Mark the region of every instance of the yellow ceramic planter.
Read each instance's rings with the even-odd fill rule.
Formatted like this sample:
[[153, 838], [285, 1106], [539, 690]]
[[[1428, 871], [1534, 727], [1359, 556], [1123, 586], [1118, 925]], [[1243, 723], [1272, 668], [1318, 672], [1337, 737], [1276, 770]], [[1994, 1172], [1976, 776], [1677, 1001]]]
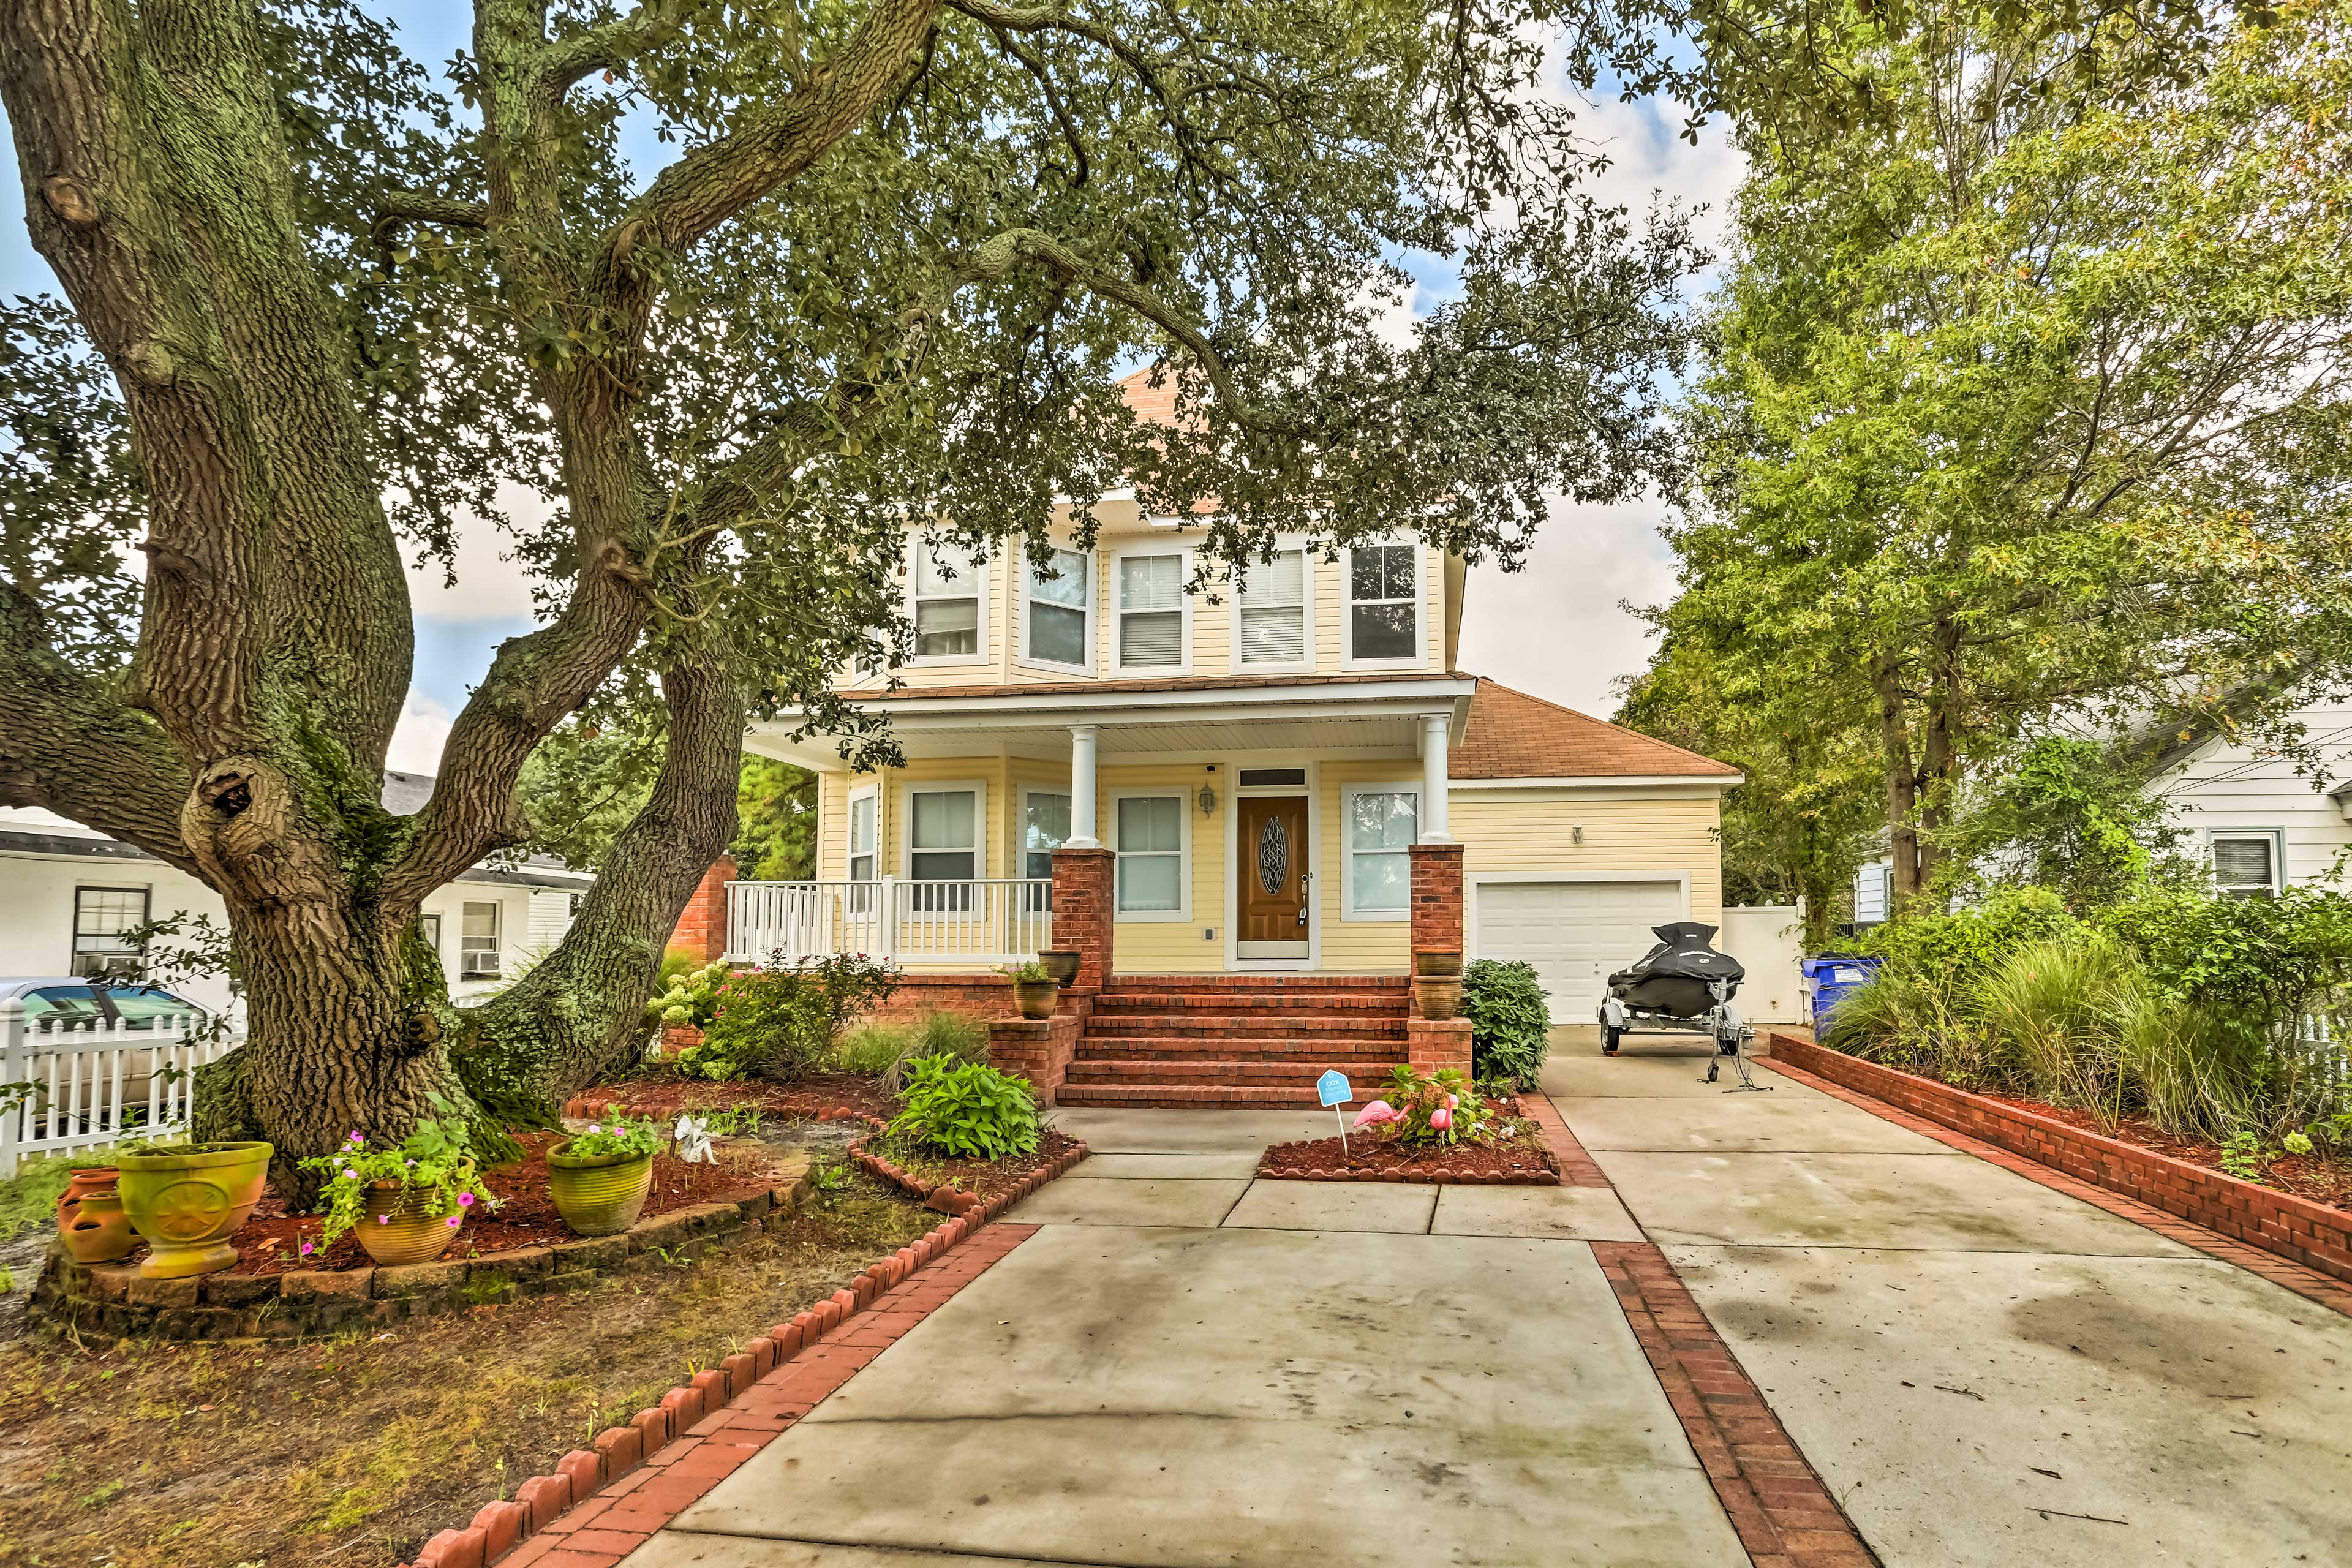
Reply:
[[558, 1145], [547, 1155], [551, 1194], [561, 1217], [570, 1228], [582, 1237], [611, 1236], [627, 1230], [637, 1220], [649, 1193], [652, 1172], [652, 1154], [580, 1156], [568, 1154], [569, 1142]]
[[[374, 1263], [393, 1266], [427, 1261], [439, 1257], [460, 1233], [460, 1226], [448, 1224], [449, 1215], [436, 1215], [425, 1201], [422, 1190], [389, 1184], [371, 1186], [363, 1200], [367, 1215], [353, 1231]], [[463, 1210], [453, 1211], [462, 1219]]]
[[155, 1279], [184, 1278], [228, 1268], [238, 1256], [227, 1238], [241, 1226], [262, 1196], [273, 1148], [268, 1142], [167, 1145], [121, 1154], [119, 1189], [132, 1226], [150, 1247], [152, 1255], [140, 1265], [142, 1276]]

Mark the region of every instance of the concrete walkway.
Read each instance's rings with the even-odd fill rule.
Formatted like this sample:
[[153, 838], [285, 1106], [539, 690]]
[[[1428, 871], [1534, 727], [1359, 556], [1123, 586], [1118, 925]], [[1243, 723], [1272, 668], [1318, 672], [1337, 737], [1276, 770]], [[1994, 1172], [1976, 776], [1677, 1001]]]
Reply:
[[1206, 1568], [1229, 1564], [1746, 1564], [1747, 1559], [1584, 1240], [1638, 1234], [1607, 1191], [1257, 1184], [1248, 1173], [1266, 1142], [1326, 1133], [1328, 1116], [1244, 1112], [1064, 1111], [1056, 1124], [1088, 1142], [1097, 1154], [1007, 1217], [1045, 1226], [635, 1552], [631, 1564], [850, 1568], [1013, 1562]]
[[1614, 1061], [1566, 1030], [1544, 1085], [1616, 1191], [1260, 1184], [1251, 1171], [1266, 1142], [1328, 1133], [1328, 1114], [1066, 1110], [1057, 1121], [1097, 1152], [1007, 1217], [1040, 1227], [634, 1553], [632, 1568], [972, 1568], [1012, 1563], [1180, 1568], [1288, 1563], [1743, 1565], [1748, 1560], [1594, 1256], [1594, 1244], [1654, 1241], [1885, 1564], [2265, 1564], [2352, 1562], [2352, 1321], [2097, 1208], [1761, 1068], [1769, 1094], [1725, 1094], [1687, 1045], [1635, 1037]]
[[1614, 1061], [1576, 1041], [1555, 1052], [1544, 1087], [1885, 1564], [2115, 1564], [2117, 1561], [2262, 1565], [2352, 1562], [2352, 1321], [2253, 1275], [1776, 1074], [1771, 1095], [1727, 1095], [1696, 1081], [1706, 1061], [1682, 1043], [1635, 1037]]

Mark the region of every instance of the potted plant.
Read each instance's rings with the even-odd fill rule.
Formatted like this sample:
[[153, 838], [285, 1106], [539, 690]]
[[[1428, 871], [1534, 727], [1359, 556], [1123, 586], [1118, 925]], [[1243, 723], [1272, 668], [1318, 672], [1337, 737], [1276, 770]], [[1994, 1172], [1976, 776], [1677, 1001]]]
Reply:
[[1414, 977], [1413, 988], [1420, 1013], [1423, 1018], [1434, 1021], [1452, 1019], [1459, 1013], [1463, 992], [1463, 979], [1457, 973], [1450, 976], [1423, 974]]
[[1464, 958], [1460, 951], [1427, 951], [1415, 952], [1413, 973], [1418, 977], [1446, 977], [1460, 976], [1464, 972]]
[[322, 1249], [347, 1233], [354, 1233], [372, 1259], [379, 1265], [416, 1264], [438, 1257], [457, 1237], [468, 1210], [495, 1205], [497, 1201], [480, 1184], [473, 1159], [464, 1143], [438, 1121], [427, 1120], [398, 1148], [371, 1149], [363, 1134], [354, 1130], [342, 1148], [331, 1154], [303, 1159], [299, 1166], [325, 1179], [318, 1209], [328, 1216], [317, 1247]]
[[140, 1266], [141, 1276], [152, 1279], [185, 1278], [227, 1268], [237, 1261], [237, 1253], [226, 1239], [247, 1219], [263, 1194], [273, 1145], [260, 1141], [211, 1143], [168, 1143], [121, 1150], [118, 1154], [120, 1194], [133, 1228], [150, 1245], [151, 1254]]
[[74, 1260], [84, 1265], [121, 1259], [135, 1247], [138, 1239], [121, 1200], [118, 1166], [91, 1164], [76, 1167], [70, 1172], [68, 1187], [58, 1202], [56, 1215], [59, 1238]]
[[1016, 1004], [1020, 1016], [1025, 1019], [1039, 1020], [1051, 1018], [1056, 1010], [1060, 987], [1039, 962], [1033, 961], [1018, 965], [1007, 965], [1002, 970], [1013, 983]]
[[1037, 963], [1059, 988], [1066, 988], [1075, 981], [1081, 966], [1082, 953], [1074, 950], [1048, 950], [1038, 952]]
[[654, 1121], [616, 1118], [606, 1123], [591, 1123], [584, 1131], [558, 1143], [547, 1155], [551, 1195], [561, 1217], [574, 1233], [585, 1237], [624, 1233], [637, 1220], [649, 1193], [654, 1155], [662, 1146], [662, 1135]]

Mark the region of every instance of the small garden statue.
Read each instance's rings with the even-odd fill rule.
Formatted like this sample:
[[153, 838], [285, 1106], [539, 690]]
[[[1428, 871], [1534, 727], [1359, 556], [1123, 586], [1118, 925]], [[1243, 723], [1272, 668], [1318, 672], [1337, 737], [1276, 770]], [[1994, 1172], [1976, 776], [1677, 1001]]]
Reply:
[[673, 1130], [677, 1157], [686, 1163], [716, 1163], [707, 1119], [698, 1119], [689, 1114], [681, 1114]]

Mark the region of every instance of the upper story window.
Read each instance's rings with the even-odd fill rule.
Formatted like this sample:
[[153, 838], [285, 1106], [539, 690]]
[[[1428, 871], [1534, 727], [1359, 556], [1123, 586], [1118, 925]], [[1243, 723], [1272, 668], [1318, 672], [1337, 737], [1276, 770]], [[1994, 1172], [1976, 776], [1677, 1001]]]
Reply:
[[915, 561], [911, 616], [914, 626], [916, 660], [969, 661], [985, 657], [984, 637], [988, 566], [984, 555], [965, 556], [960, 552], [919, 539], [914, 544]]
[[1420, 654], [1417, 573], [1418, 544], [1357, 545], [1349, 550], [1348, 622], [1349, 656], [1353, 661], [1415, 659]]
[[1243, 573], [1238, 596], [1235, 661], [1242, 666], [1302, 667], [1308, 661], [1308, 571], [1304, 549], [1276, 550], [1268, 560], [1253, 563]]
[[1180, 552], [1163, 554], [1129, 554], [1118, 561], [1118, 661], [1122, 669], [1181, 668], [1185, 664], [1183, 575], [1185, 560]]
[[1025, 658], [1031, 660], [1085, 668], [1092, 662], [1090, 557], [1083, 552], [1057, 548], [1052, 552], [1052, 576], [1047, 576], [1032, 564], [1027, 570]]
[[2278, 838], [2273, 832], [2214, 835], [2210, 842], [2216, 887], [2225, 896], [2239, 898], [2273, 898], [2280, 892]]

